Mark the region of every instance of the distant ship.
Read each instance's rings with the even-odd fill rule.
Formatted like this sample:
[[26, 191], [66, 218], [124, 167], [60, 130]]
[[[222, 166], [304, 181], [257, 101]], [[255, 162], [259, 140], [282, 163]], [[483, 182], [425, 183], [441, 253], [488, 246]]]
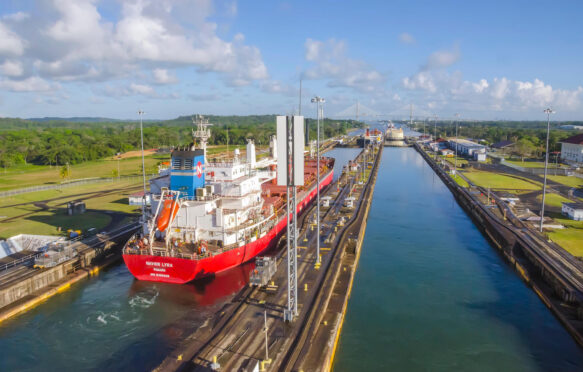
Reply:
[[[151, 208], [145, 212], [142, 229], [127, 242], [123, 250], [123, 258], [129, 270], [137, 279], [142, 280], [182, 284], [227, 270], [253, 259], [275, 244], [287, 224], [285, 208], [286, 200], [286, 186], [276, 186], [276, 142], [273, 136], [270, 141], [270, 155], [258, 161], [256, 157], [254, 143], [249, 140], [246, 151], [246, 161], [242, 161], [237, 151], [234, 158], [221, 161], [206, 162], [206, 144], [211, 135], [208, 122], [199, 116], [193, 142], [188, 147], [175, 149], [171, 156], [170, 169], [150, 181], [151, 197]], [[332, 182], [334, 158], [321, 158], [319, 165], [317, 159], [304, 157], [304, 185], [298, 188], [298, 211], [302, 210], [315, 198], [317, 191], [316, 172], [320, 172], [320, 190]], [[198, 138], [200, 147], [194, 147]]]
[[383, 134], [380, 130], [376, 129], [372, 129], [367, 128], [364, 133], [361, 137], [357, 139], [357, 145], [361, 147], [363, 147], [372, 143], [377, 144], [379, 144], [383, 142]]
[[392, 122], [387, 123], [386, 137], [385, 135], [386, 141], [403, 141], [404, 139], [404, 133], [402, 127], [396, 128]]

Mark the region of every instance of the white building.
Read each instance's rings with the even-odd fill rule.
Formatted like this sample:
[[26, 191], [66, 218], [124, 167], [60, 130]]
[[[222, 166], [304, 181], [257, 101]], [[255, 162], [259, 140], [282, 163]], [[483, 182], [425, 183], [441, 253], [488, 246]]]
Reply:
[[579, 134], [568, 138], [562, 141], [561, 142], [561, 159], [568, 163], [583, 164], [583, 134]]
[[462, 139], [450, 139], [448, 142], [449, 147], [455, 151], [456, 145], [457, 142], [457, 150], [458, 154], [474, 157], [474, 153], [486, 153], [486, 147], [477, 143], [468, 140]]
[[474, 152], [473, 155], [474, 160], [479, 162], [483, 162], [486, 161], [486, 153], [484, 152]]
[[562, 203], [562, 214], [567, 216], [571, 219], [579, 221], [583, 221], [583, 203]]

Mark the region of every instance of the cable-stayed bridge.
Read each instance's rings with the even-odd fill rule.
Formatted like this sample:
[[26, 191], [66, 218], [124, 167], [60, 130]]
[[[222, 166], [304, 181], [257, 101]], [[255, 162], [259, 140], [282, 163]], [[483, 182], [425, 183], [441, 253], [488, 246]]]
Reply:
[[[435, 117], [435, 112], [430, 112], [411, 103], [409, 103], [381, 113], [373, 109], [362, 104], [357, 101], [357, 102], [338, 112], [327, 117], [342, 119], [353, 119], [366, 121], [381, 120], [386, 120], [390, 119], [395, 121], [408, 122], [423, 121], [428, 119], [431, 120]], [[455, 117], [443, 117], [439, 116], [439, 120], [455, 120]]]

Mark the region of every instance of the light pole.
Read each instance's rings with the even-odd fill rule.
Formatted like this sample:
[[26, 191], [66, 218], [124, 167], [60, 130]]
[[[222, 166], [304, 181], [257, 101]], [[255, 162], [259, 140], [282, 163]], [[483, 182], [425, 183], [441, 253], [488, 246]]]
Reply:
[[140, 117], [140, 122], [141, 144], [141, 150], [142, 162], [143, 184], [143, 192], [144, 192], [142, 200], [142, 213], [143, 215], [145, 211], [146, 197], [146, 179], [145, 168], [144, 149], [143, 130], [142, 117], [144, 113], [142, 110], [139, 110], [138, 113]]
[[320, 118], [323, 117], [323, 104], [325, 103], [325, 99], [321, 97], [317, 96], [312, 98], [311, 102], [316, 103], [317, 109], [317, 236], [316, 265], [320, 265]]
[[459, 118], [460, 114], [458, 113], [455, 114], [456, 119], [455, 124], [456, 122], [455, 141], [455, 150], [454, 169], [454, 177], [457, 177], [457, 163], [458, 143], [458, 126]]
[[438, 115], [434, 114], [434, 140], [436, 143], [435, 157], [435, 161], [437, 161], [437, 154], [439, 149], [437, 140], [436, 127], [437, 116]]
[[548, 151], [549, 153], [549, 145], [550, 123], [550, 114], [555, 112], [550, 108], [546, 108], [543, 112], [547, 114], [547, 129], [546, 142], [545, 161], [544, 176], [543, 189], [541, 209], [540, 222], [540, 231], [542, 234], [543, 230], [544, 209], [545, 203], [545, 198], [547, 178], [547, 171], [549, 156]]

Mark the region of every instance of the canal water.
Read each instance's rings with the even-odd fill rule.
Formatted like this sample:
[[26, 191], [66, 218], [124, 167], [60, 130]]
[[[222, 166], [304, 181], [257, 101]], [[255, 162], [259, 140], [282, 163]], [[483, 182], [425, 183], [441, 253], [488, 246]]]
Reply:
[[207, 319], [246, 284], [253, 266], [247, 264], [220, 274], [216, 278], [186, 285], [174, 285], [136, 281], [123, 264], [119, 264], [51, 299], [26, 313], [0, 324], [0, 371], [137, 371], [152, 370], [193, 330], [201, 326]]
[[334, 371], [583, 371], [583, 352], [539, 299], [519, 278], [490, 245], [455, 201], [449, 191], [413, 148], [385, 148], [380, 168], [359, 264], [334, 364]]

